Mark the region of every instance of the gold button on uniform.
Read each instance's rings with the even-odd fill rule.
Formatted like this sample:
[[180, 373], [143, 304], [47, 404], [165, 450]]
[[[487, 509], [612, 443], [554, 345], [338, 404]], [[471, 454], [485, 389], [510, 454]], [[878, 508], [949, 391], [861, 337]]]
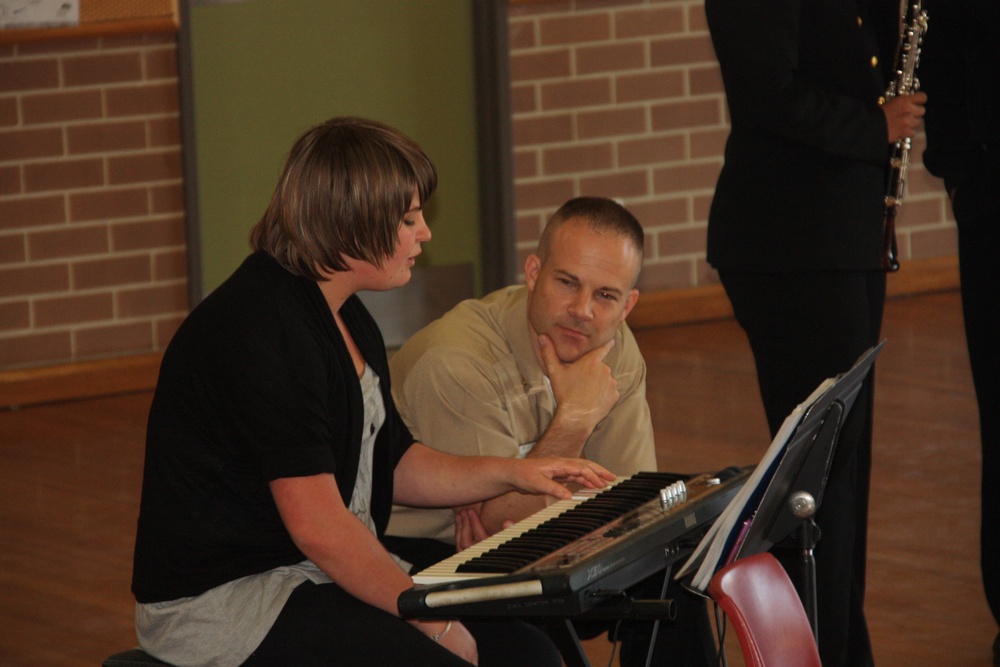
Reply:
[[857, 24], [859, 27], [862, 26], [862, 19], [861, 17], [857, 17]]
[[871, 59], [871, 66], [874, 68], [878, 66], [878, 58], [874, 56]]

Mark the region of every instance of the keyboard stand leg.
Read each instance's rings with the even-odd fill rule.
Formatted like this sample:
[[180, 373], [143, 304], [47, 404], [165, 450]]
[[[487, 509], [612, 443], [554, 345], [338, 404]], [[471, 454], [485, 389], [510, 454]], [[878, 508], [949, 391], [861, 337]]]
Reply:
[[556, 645], [563, 658], [566, 667], [592, 667], [576, 632], [571, 619], [558, 619], [546, 624], [546, 629], [550, 637]]
[[[652, 663], [652, 659], [660, 626], [661, 619], [657, 618], [654, 622], [653, 629], [651, 636], [646, 659], [645, 666], [650, 667]], [[666, 598], [666, 594], [672, 570], [672, 564], [668, 564], [665, 569], [663, 582], [659, 599], [663, 602]]]

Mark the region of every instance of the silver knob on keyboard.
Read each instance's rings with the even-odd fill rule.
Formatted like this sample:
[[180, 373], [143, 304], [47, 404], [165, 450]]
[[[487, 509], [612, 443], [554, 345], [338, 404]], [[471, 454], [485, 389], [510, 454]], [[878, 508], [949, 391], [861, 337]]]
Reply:
[[662, 509], [670, 509], [681, 503], [685, 502], [687, 498], [686, 485], [682, 479], [660, 490], [660, 501]]

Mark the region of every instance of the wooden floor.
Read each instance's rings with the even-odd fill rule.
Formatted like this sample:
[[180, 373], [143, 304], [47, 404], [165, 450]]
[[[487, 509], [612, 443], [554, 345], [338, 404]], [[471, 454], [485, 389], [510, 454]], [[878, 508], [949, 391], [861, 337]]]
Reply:
[[[910, 666], [989, 667], [996, 628], [981, 593], [977, 554], [979, 462], [976, 415], [956, 293], [944, 293], [892, 300], [888, 303], [884, 333], [889, 342], [877, 362], [876, 434], [867, 610], [878, 666]], [[134, 645], [130, 590], [131, 553], [141, 476], [143, 432], [149, 392], [0, 412], [0, 666], [94, 667], [108, 654]], [[649, 392], [661, 470], [691, 472], [756, 462], [769, 440], [756, 387], [752, 360], [741, 330], [731, 321], [641, 331], [637, 335], [649, 367]], [[605, 640], [586, 643], [594, 666], [606, 664], [610, 651]], [[730, 665], [743, 664], [730, 647]]]

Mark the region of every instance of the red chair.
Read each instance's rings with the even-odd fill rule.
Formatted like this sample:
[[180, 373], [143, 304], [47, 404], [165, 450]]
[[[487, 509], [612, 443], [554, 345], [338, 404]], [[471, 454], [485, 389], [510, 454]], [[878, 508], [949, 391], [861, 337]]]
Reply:
[[713, 577], [707, 591], [726, 614], [738, 638], [744, 657], [746, 667], [822, 667], [813, 631], [798, 594], [783, 568], [770, 553], [761, 553], [738, 560], [719, 570]]

